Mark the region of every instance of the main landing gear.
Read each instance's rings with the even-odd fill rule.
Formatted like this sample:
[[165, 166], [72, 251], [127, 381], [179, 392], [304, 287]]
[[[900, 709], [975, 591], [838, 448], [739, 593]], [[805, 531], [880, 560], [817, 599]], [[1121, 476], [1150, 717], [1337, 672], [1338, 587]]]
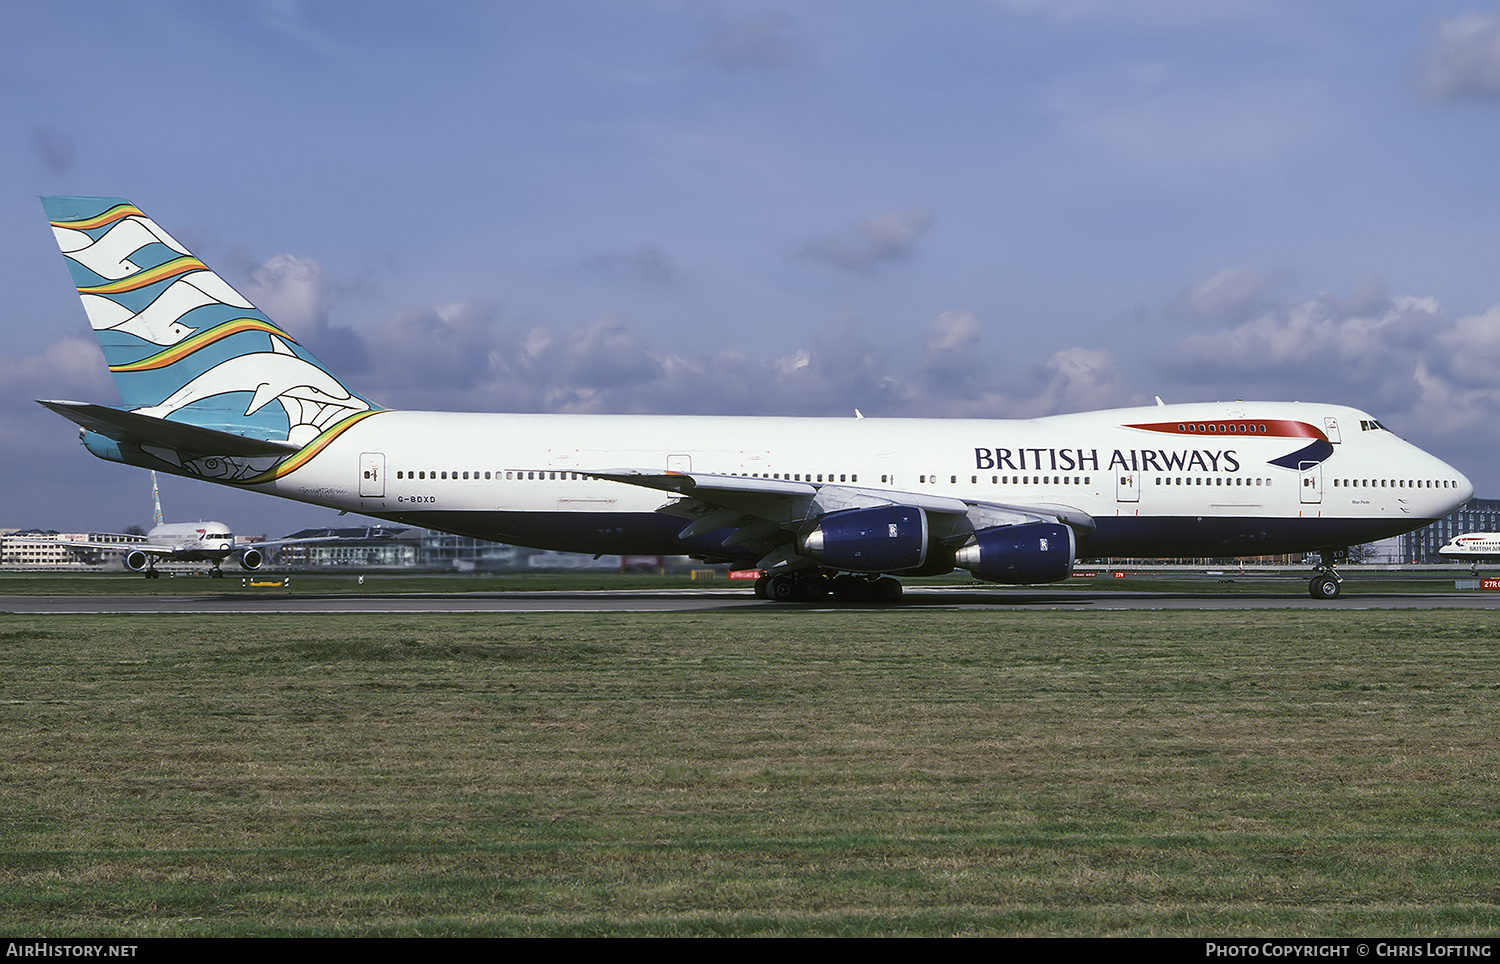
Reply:
[[755, 591], [757, 597], [778, 602], [814, 602], [829, 596], [840, 602], [866, 602], [888, 604], [898, 602], [902, 594], [902, 584], [894, 577], [875, 575], [833, 574], [817, 571], [765, 574], [756, 580]]
[[1319, 554], [1320, 561], [1315, 565], [1315, 572], [1309, 584], [1309, 593], [1312, 598], [1322, 600], [1332, 600], [1339, 597], [1343, 578], [1335, 569], [1337, 563], [1347, 558], [1347, 550], [1322, 550]]

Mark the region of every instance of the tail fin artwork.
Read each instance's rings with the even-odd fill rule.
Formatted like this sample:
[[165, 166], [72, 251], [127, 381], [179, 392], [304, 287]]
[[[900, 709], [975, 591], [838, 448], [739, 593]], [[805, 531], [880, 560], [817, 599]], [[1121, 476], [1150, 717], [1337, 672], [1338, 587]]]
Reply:
[[85, 444], [101, 457], [224, 481], [252, 484], [287, 474], [348, 425], [380, 409], [348, 388], [290, 336], [130, 202], [120, 198], [48, 196], [41, 199], [123, 401], [123, 409], [65, 401], [41, 403], [83, 426]]
[[153, 528], [161, 526], [165, 523], [162, 511], [156, 471], [151, 471], [153, 503]]

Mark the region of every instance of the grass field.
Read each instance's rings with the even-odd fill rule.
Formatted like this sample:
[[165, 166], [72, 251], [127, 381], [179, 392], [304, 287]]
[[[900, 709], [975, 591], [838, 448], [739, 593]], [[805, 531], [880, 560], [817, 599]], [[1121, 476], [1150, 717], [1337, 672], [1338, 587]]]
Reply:
[[769, 609], [741, 614], [0, 617], [0, 712], [5, 734], [0, 786], [0, 930], [42, 936], [276, 935], [1492, 935], [1500, 929], [1500, 801], [1494, 790], [1500, 698], [1497, 616], [1487, 611], [1262, 611], [1175, 613], [809, 611]]
[[[695, 580], [689, 571], [664, 573], [568, 572], [466, 573], [392, 570], [360, 573], [317, 571], [262, 571], [247, 573], [230, 567], [220, 579], [209, 578], [208, 571], [176, 570], [155, 581], [121, 571], [80, 572], [0, 572], [0, 595], [59, 594], [69, 595], [114, 594], [170, 595], [216, 593], [260, 595], [282, 591], [249, 584], [288, 581], [287, 590], [300, 594], [400, 593], [484, 593], [710, 589], [752, 592], [751, 581], [730, 581], [721, 570], [706, 579]], [[1072, 579], [1036, 588], [1048, 593], [1151, 592], [1182, 592], [1211, 595], [1272, 594], [1305, 597], [1312, 569], [1308, 566], [1265, 571], [1236, 572], [1232, 566], [1212, 576], [1201, 570], [1136, 570], [1116, 579], [1108, 567], [1079, 568], [1096, 576]], [[1464, 567], [1385, 572], [1347, 567], [1344, 594], [1454, 592], [1456, 579], [1470, 579], [1470, 572]], [[908, 589], [940, 586], [1003, 591], [1011, 587], [979, 582], [960, 572], [947, 577], [903, 578]]]

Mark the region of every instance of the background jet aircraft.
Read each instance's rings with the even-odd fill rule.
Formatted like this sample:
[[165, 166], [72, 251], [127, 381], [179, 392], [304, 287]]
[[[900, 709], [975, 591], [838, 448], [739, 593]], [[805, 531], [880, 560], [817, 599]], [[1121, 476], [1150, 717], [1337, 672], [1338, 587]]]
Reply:
[[[153, 527], [144, 537], [145, 541], [81, 542], [70, 541], [63, 544], [69, 547], [122, 552], [122, 564], [130, 570], [144, 573], [146, 578], [157, 578], [156, 561], [189, 562], [206, 562], [212, 564], [212, 577], [222, 577], [221, 565], [229, 557], [237, 557], [240, 566], [247, 570], [256, 570], [264, 563], [264, 549], [287, 544], [329, 541], [335, 537], [324, 537], [267, 541], [250, 544], [238, 542], [228, 526], [218, 522], [164, 523], [156, 474], [152, 471]], [[130, 540], [136, 537], [119, 533], [119, 540]]]
[[1471, 568], [1477, 573], [1478, 564], [1482, 562], [1500, 562], [1500, 533], [1470, 533], [1457, 536], [1438, 550], [1440, 554], [1456, 561], [1465, 561], [1471, 563]]
[[984, 581], [1019, 584], [1066, 580], [1076, 559], [1236, 556], [1319, 551], [1323, 560], [1308, 585], [1314, 597], [1335, 598], [1341, 581], [1331, 565], [1345, 548], [1419, 528], [1452, 512], [1473, 494], [1463, 473], [1397, 437], [1365, 412], [1324, 404], [1260, 402], [1182, 404], [1017, 420], [768, 418], [390, 412], [357, 393], [135, 206], [120, 198], [47, 197], [42, 202], [124, 403], [120, 408], [68, 401], [40, 403], [79, 424], [82, 443], [98, 457], [430, 529], [524, 546], [586, 553], [677, 554], [764, 570], [756, 591], [773, 599], [895, 598], [901, 589], [894, 576], [944, 574], [961, 567]]

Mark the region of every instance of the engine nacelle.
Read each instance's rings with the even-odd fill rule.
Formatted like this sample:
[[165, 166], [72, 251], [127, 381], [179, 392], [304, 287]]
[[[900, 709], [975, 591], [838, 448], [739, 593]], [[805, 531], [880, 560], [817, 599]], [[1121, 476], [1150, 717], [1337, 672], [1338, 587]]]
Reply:
[[972, 541], [958, 550], [955, 556], [955, 566], [968, 570], [980, 579], [992, 582], [1016, 584], [1031, 584], [1057, 581], [1069, 578], [1075, 557], [1076, 544], [1073, 532], [1069, 527], [1057, 523], [1037, 522], [1020, 525], [986, 528], [975, 533]]
[[917, 507], [889, 505], [832, 512], [822, 517], [814, 529], [799, 539], [799, 550], [835, 569], [853, 572], [890, 572], [920, 568], [925, 563], [928, 540], [928, 526], [925, 512]]
[[149, 556], [145, 553], [139, 550], [131, 550], [124, 553], [122, 557], [122, 563], [125, 568], [135, 572], [141, 572], [147, 568], [149, 561]]
[[264, 558], [261, 552], [257, 549], [251, 548], [244, 551], [240, 556], [239, 563], [242, 568], [246, 570], [256, 570], [263, 564]]

